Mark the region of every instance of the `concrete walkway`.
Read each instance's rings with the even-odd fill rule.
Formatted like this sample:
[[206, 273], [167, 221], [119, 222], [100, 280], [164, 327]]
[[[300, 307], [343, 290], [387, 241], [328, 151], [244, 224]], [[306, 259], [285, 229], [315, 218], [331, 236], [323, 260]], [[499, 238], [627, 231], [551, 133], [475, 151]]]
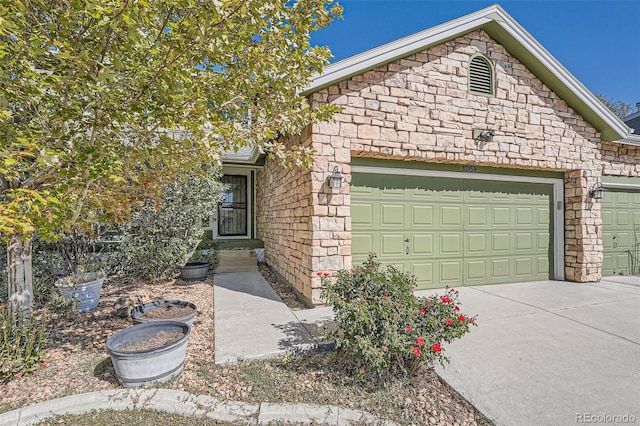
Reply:
[[233, 363], [246, 359], [260, 359], [279, 355], [287, 351], [299, 351], [323, 344], [321, 328], [332, 321], [332, 308], [326, 307], [291, 312], [259, 273], [255, 272], [217, 273], [214, 280], [215, 364]]
[[452, 364], [436, 370], [443, 378], [483, 413], [500, 425], [565, 425], [585, 423], [619, 424], [640, 422], [640, 277], [606, 278], [595, 285], [555, 281], [460, 288], [460, 296], [464, 313], [478, 313], [478, 326], [463, 338], [445, 347]]

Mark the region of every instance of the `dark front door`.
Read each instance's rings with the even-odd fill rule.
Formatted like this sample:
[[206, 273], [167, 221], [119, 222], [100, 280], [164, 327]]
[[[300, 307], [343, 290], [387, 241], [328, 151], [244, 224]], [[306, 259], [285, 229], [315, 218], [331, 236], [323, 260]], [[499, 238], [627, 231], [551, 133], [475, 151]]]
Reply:
[[224, 199], [218, 206], [218, 236], [247, 236], [247, 176], [241, 175], [223, 175], [222, 182], [225, 186], [223, 194]]

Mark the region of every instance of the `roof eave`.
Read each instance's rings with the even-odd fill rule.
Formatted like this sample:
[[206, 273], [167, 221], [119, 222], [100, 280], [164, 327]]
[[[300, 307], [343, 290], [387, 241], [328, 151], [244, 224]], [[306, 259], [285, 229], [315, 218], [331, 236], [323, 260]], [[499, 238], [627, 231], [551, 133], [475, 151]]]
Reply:
[[617, 140], [612, 141], [612, 142], [630, 145], [640, 146], [640, 135], [633, 134], [629, 134], [624, 138]]

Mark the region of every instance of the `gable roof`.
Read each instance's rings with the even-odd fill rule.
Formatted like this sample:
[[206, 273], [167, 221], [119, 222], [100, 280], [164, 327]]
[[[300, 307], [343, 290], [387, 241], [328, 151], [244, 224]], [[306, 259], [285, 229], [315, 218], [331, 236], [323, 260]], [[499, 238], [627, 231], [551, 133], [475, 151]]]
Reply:
[[499, 5], [495, 4], [484, 9], [369, 50], [326, 66], [322, 73], [315, 77], [303, 93], [309, 94], [370, 70], [453, 39], [470, 32], [481, 29], [498, 42], [514, 57], [527, 67], [532, 73], [559, 96], [573, 109], [602, 134], [602, 139], [623, 143], [640, 144], [640, 139], [631, 134], [631, 129], [605, 106], [579, 81]]

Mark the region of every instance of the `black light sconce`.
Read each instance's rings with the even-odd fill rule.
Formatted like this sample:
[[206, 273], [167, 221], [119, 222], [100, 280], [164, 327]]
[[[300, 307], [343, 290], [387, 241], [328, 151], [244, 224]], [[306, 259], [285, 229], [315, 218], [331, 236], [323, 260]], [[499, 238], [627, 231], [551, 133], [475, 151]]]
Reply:
[[335, 166], [332, 174], [328, 176], [327, 181], [329, 187], [333, 190], [339, 190], [341, 187], [342, 181], [344, 177], [340, 174], [338, 170], [338, 166]]
[[605, 199], [607, 190], [603, 187], [601, 183], [596, 183], [589, 191], [588, 193], [589, 197], [595, 200], [600, 200]]

